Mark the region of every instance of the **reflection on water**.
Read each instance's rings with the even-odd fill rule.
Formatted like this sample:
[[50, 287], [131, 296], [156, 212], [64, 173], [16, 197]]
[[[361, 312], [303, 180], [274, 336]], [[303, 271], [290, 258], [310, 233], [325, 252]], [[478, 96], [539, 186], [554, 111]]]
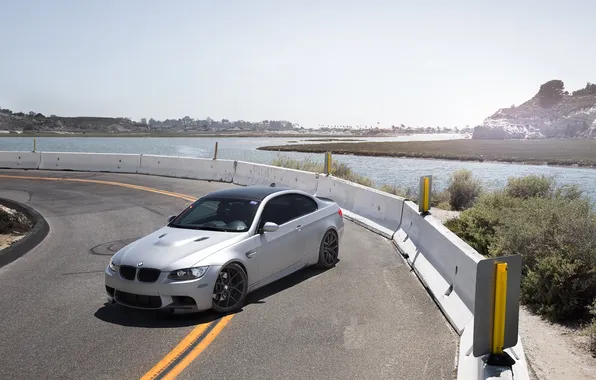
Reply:
[[[536, 174], [555, 175], [560, 184], [579, 184], [590, 197], [596, 201], [596, 169], [589, 169], [554, 167], [497, 163], [485, 163], [422, 159], [375, 157], [334, 156], [334, 159], [348, 164], [358, 173], [372, 178], [376, 184], [394, 184], [400, 186], [417, 186], [420, 175], [433, 175], [433, 185], [440, 190], [446, 186], [450, 173], [461, 168], [469, 169], [490, 188], [502, 187], [509, 176], [520, 176], [528, 174]], [[219, 141], [218, 157], [222, 159], [233, 159], [268, 164], [281, 153], [255, 150], [258, 146], [286, 144], [290, 141], [298, 141], [307, 139], [294, 137], [256, 138], [96, 138], [73, 138], [45, 137], [36, 139], [38, 151], [120, 153], [136, 153], [208, 158], [213, 157], [215, 141]], [[33, 138], [10, 137], [12, 138], [0, 138], [0, 151], [31, 151], [33, 147]], [[454, 135], [413, 135], [388, 138], [365, 138], [369, 141], [389, 141], [430, 140], [461, 138]], [[323, 163], [323, 155], [282, 151], [282, 155], [300, 159], [309, 158], [317, 162]]]

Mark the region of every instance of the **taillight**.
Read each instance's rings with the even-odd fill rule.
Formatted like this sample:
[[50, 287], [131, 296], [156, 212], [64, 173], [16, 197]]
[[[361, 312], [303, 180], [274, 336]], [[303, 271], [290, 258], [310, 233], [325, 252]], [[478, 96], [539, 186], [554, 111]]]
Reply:
[[343, 213], [340, 207], [338, 210], [338, 215], [339, 213], [340, 217], [343, 217]]

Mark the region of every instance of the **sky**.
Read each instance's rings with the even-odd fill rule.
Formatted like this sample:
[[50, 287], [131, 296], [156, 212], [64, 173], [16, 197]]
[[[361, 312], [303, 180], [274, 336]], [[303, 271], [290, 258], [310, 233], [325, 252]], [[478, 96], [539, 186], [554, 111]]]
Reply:
[[561, 78], [569, 91], [596, 81], [596, 1], [427, 0], [423, 1], [275, 0], [179, 1], [127, 0], [87, 1], [73, 0], [0, 0], [0, 107], [63, 116], [105, 116], [161, 119], [186, 117], [256, 121], [265, 120], [288, 120], [309, 128], [324, 125], [349, 125], [475, 126], [500, 108], [522, 103], [535, 95], [541, 83]]

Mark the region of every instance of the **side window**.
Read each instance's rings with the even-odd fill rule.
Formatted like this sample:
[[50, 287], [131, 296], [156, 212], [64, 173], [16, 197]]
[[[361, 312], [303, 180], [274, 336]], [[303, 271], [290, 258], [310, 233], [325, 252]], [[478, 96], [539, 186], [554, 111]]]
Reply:
[[279, 225], [283, 224], [313, 212], [317, 210], [317, 203], [305, 196], [293, 194], [289, 194], [276, 197], [269, 201], [265, 207], [261, 219], [262, 223], [267, 222], [273, 222]]
[[317, 210], [317, 206], [316, 202], [309, 198], [305, 196], [301, 195], [292, 195], [293, 199], [292, 201], [294, 212], [294, 218], [298, 218], [303, 216], [314, 212]]
[[274, 198], [267, 202], [262, 214], [261, 221], [262, 223], [267, 222], [273, 222], [279, 225], [281, 225], [289, 221], [293, 218], [291, 207], [291, 200], [288, 195], [283, 195]]

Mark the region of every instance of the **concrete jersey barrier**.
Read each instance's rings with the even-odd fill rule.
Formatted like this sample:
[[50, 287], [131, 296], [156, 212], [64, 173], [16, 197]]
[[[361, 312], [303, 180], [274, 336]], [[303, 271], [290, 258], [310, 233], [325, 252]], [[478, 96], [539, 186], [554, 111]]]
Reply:
[[431, 215], [423, 216], [418, 213], [416, 203], [404, 201], [401, 225], [394, 235], [393, 241], [430, 292], [449, 321], [461, 337], [458, 353], [457, 379], [483, 380], [496, 378], [529, 380], [526, 358], [520, 338], [515, 347], [504, 350], [516, 359], [516, 363], [511, 367], [498, 367], [486, 365], [482, 358], [475, 358], [470, 351], [473, 345], [474, 307], [477, 265], [484, 257], [444, 226], [440, 221]]
[[320, 175], [319, 177], [316, 195], [326, 197], [334, 200], [339, 206], [348, 210], [355, 214], [371, 221], [377, 225], [376, 230], [390, 239], [393, 234], [398, 228], [401, 221], [404, 198], [399, 197], [394, 195], [337, 178]]
[[140, 160], [140, 165], [138, 169], [139, 174], [156, 175], [168, 177], [185, 178], [214, 181], [231, 183], [234, 176], [234, 161], [228, 160], [216, 160], [200, 158], [178, 157], [155, 155], [141, 155]]
[[37, 169], [40, 164], [41, 156], [39, 152], [0, 152], [0, 168], [7, 169]]
[[269, 186], [273, 183], [277, 186], [283, 186], [298, 189], [313, 194], [317, 191], [318, 174], [294, 169], [281, 168], [276, 166], [257, 164], [241, 161], [237, 161], [236, 166], [233, 183], [244, 186], [258, 185]]
[[462, 240], [446, 228], [440, 221], [431, 215], [424, 217], [417, 212], [417, 207], [412, 201], [404, 201], [402, 223], [393, 238], [395, 245], [405, 254], [409, 263], [429, 289], [455, 329], [461, 334], [473, 316], [477, 263], [484, 258]]
[[41, 152], [41, 157], [39, 169], [44, 170], [64, 170], [81, 171], [104, 172], [133, 173], [137, 173], [140, 163], [141, 154], [117, 154], [105, 153], [101, 154], [89, 153], [74, 153], [52, 152]]

